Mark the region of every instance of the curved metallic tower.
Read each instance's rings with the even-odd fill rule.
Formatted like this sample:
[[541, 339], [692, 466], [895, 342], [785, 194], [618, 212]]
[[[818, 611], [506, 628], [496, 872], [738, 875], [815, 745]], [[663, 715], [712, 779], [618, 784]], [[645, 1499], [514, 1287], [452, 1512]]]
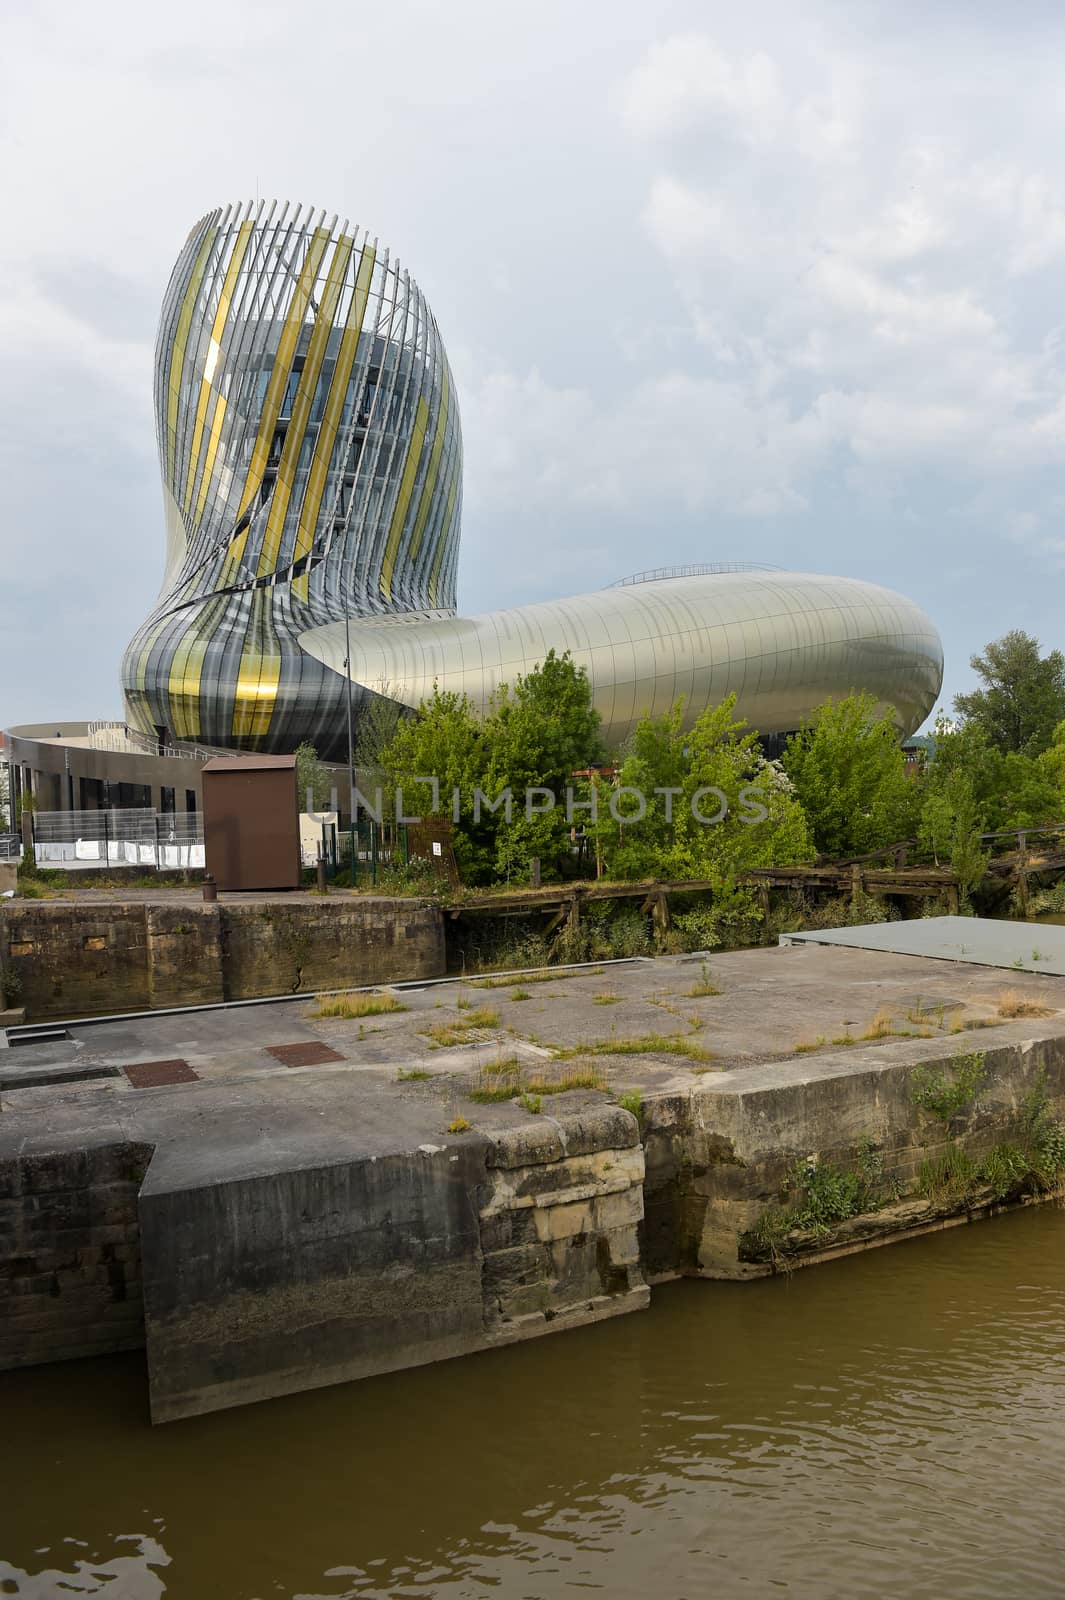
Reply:
[[455, 386], [435, 321], [416, 283], [367, 233], [311, 210], [263, 203], [211, 211], [191, 231], [165, 294], [156, 345], [154, 397], [167, 520], [167, 566], [157, 604], [124, 653], [123, 680], [129, 722], [145, 731], [260, 751], [289, 751], [311, 738], [324, 756], [342, 753], [345, 678], [299, 648], [298, 634], [345, 616], [399, 611], [448, 616], [454, 608], [462, 487], [461, 431]]

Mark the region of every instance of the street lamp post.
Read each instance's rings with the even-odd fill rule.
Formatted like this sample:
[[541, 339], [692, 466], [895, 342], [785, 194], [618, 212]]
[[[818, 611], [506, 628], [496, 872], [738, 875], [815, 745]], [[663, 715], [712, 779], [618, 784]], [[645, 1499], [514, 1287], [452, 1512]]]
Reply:
[[347, 728], [349, 783], [349, 815], [351, 858], [351, 884], [354, 889], [356, 878], [356, 825], [355, 782], [350, 641], [350, 617], [345, 609], [345, 659]]
[[344, 666], [346, 677], [346, 702], [349, 780], [349, 815], [353, 826], [355, 819], [355, 788], [352, 699], [351, 688], [350, 629], [350, 617], [345, 613], [344, 625], [345, 629], [345, 652]]

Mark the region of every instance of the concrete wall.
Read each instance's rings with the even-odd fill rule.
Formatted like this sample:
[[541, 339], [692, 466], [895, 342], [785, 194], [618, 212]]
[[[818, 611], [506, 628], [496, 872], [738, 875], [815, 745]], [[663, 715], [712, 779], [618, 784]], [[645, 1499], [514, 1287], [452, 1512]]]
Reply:
[[[655, 1096], [647, 1102], [644, 1264], [652, 1279], [688, 1274], [728, 1278], [762, 1275], [769, 1266], [742, 1259], [738, 1240], [780, 1199], [797, 1162], [830, 1162], [851, 1172], [869, 1143], [901, 1193], [902, 1203], [841, 1225], [836, 1235], [810, 1246], [809, 1257], [831, 1254], [839, 1248], [940, 1224], [945, 1216], [970, 1210], [965, 1204], [933, 1204], [912, 1195], [921, 1163], [938, 1159], [956, 1144], [977, 1162], [1001, 1142], [1021, 1142], [1020, 1115], [1025, 1097], [1042, 1081], [1056, 1117], [1065, 1120], [1065, 1038], [1023, 1039], [1033, 1025], [1013, 1024], [994, 1033], [1016, 1035], [1017, 1041], [982, 1049], [980, 1034], [932, 1043], [905, 1041], [864, 1052], [858, 1064], [851, 1053], [819, 1054], [815, 1064], [782, 1062], [719, 1075], [687, 1094]], [[950, 1077], [953, 1061], [975, 1054], [982, 1056], [986, 1075], [973, 1104], [946, 1123], [914, 1102], [914, 1070], [923, 1063]]]
[[137, 1348], [144, 1343], [137, 1195], [151, 1151], [124, 1141], [116, 1128], [116, 1142], [87, 1149], [70, 1148], [23, 1152], [18, 1159], [0, 1160], [0, 1369]]
[[159, 1182], [150, 1173], [140, 1199], [150, 1391], [153, 1420], [163, 1421], [453, 1356], [647, 1305], [648, 1294], [639, 1265], [636, 1227], [642, 1212], [643, 1161], [634, 1117], [613, 1107], [487, 1138], [472, 1135], [454, 1144], [322, 1167], [294, 1167], [231, 1183], [185, 1187], [173, 1173]]
[[274, 994], [442, 976], [445, 961], [442, 917], [437, 908], [382, 899], [338, 899], [323, 902], [153, 905], [141, 903], [59, 904], [41, 902], [0, 904], [0, 963], [20, 979], [19, 1001], [30, 1021], [263, 997]]

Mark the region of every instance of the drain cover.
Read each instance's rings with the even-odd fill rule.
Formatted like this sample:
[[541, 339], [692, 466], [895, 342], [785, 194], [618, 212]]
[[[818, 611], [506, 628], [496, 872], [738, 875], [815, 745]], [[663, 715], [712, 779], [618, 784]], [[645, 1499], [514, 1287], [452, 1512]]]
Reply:
[[301, 1067], [342, 1061], [346, 1058], [325, 1044], [315, 1041], [308, 1041], [267, 1047], [268, 1052], [283, 1064], [290, 1067]]
[[198, 1074], [181, 1058], [132, 1064], [124, 1067], [125, 1074], [134, 1088], [147, 1088], [165, 1086], [183, 1082], [198, 1081]]

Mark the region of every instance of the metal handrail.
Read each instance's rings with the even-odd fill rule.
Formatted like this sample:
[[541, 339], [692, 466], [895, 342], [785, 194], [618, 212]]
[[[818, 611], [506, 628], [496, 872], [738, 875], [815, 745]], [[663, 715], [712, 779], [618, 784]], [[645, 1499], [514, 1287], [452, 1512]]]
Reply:
[[88, 724], [88, 736], [94, 748], [149, 755], [207, 761], [222, 753], [233, 753], [209, 749], [198, 745], [188, 745], [181, 747], [170, 744], [162, 744], [137, 730], [130, 729], [126, 724], [114, 722], [95, 722]]
[[616, 580], [610, 587], [625, 587], [660, 580], [729, 573], [781, 571], [785, 569], [770, 564], [751, 562], [720, 562], [716, 563], [703, 563], [650, 569]]

